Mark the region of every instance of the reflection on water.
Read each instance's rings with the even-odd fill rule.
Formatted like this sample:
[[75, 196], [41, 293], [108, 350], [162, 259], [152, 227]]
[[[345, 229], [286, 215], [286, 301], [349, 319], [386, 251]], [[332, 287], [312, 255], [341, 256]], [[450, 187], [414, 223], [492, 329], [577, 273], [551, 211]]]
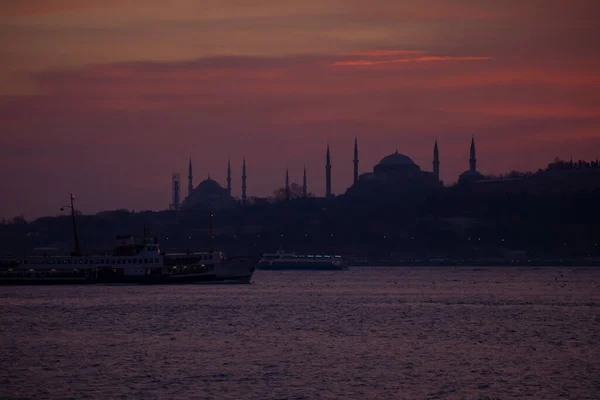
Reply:
[[349, 271], [333, 272], [290, 271], [282, 272], [256, 271], [253, 285], [14, 287], [0, 287], [0, 398], [106, 398], [299, 399], [338, 398], [419, 399], [552, 398], [597, 399], [600, 388], [600, 269], [440, 268], [356, 268]]

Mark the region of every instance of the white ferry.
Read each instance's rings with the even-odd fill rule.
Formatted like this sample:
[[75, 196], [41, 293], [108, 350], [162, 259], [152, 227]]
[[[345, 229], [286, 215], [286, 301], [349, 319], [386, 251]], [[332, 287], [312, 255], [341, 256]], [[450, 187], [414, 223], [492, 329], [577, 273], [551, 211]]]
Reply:
[[348, 268], [343, 258], [339, 255], [320, 255], [316, 254], [298, 255], [294, 253], [290, 253], [280, 250], [274, 253], [265, 253], [257, 266], [257, 269], [270, 270], [347, 270]]
[[117, 243], [112, 254], [93, 256], [83, 255], [80, 248], [75, 219], [74, 197], [71, 193], [69, 205], [62, 206], [71, 209], [75, 250], [70, 256], [33, 256], [11, 257], [0, 259], [0, 284], [70, 284], [93, 283], [147, 283], [151, 284], [213, 282], [249, 283], [259, 258], [245, 257], [227, 257], [223, 252], [214, 252], [212, 244], [212, 211], [210, 215], [210, 230], [211, 246], [209, 252], [190, 252], [175, 254], [165, 254], [161, 252], [157, 239], [152, 240], [148, 238], [148, 231], [144, 228], [144, 241], [140, 244], [136, 244], [133, 235], [117, 236]]
[[241, 283], [249, 283], [257, 260], [247, 257], [227, 257], [223, 252], [190, 252], [175, 254], [163, 254], [156, 240], [145, 239], [142, 244], [135, 244], [133, 235], [116, 237], [119, 242], [111, 255], [97, 256], [74, 255], [66, 256], [29, 256], [5, 258], [0, 261], [0, 284], [70, 284], [93, 283], [141, 283], [154, 284], [203, 282], [208, 283], [222, 282]]

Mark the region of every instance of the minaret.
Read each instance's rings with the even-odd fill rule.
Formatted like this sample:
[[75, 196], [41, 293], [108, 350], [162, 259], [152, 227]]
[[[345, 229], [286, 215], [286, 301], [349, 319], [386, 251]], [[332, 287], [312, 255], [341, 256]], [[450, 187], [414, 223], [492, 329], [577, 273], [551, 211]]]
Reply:
[[303, 198], [306, 198], [307, 196], [307, 179], [306, 172], [306, 168], [304, 165], [303, 182]]
[[290, 195], [289, 178], [289, 171], [286, 167], [285, 189], [285, 199], [288, 200], [290, 199]]
[[330, 198], [332, 196], [331, 189], [331, 166], [330, 153], [329, 144], [327, 144], [326, 161], [326, 198]]
[[437, 138], [434, 145], [433, 156], [433, 173], [436, 178], [437, 182], [441, 181], [440, 180], [439, 171], [439, 163], [440, 165], [439, 158], [439, 154]]
[[469, 159], [470, 165], [470, 171], [472, 172], [476, 172], [476, 151], [474, 139], [474, 137], [473, 135], [470, 150], [470, 161]]
[[232, 193], [231, 178], [231, 171], [230, 158], [228, 161], [228, 171], [227, 184], [227, 188], [229, 196], [231, 197]]
[[354, 159], [353, 164], [354, 162], [354, 169], [353, 182], [355, 185], [358, 181], [358, 166], [359, 162], [358, 157], [358, 148], [357, 139], [355, 136], [354, 153]]
[[246, 185], [246, 166], [245, 157], [243, 158], [242, 175], [242, 194], [241, 198], [242, 204], [246, 204], [247, 198], [246, 190], [247, 186]]
[[189, 166], [188, 181], [188, 197], [192, 195], [193, 189], [193, 180], [192, 165], [192, 161], [190, 156]]

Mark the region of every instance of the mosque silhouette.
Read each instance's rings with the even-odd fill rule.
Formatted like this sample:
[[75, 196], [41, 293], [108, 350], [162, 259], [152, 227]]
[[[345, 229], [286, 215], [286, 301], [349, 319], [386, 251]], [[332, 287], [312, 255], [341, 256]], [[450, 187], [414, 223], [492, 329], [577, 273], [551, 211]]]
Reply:
[[[402, 154], [397, 151], [382, 158], [380, 162], [374, 166], [373, 171], [359, 174], [359, 156], [358, 141], [355, 137], [354, 146], [353, 173], [353, 184], [347, 189], [345, 196], [361, 198], [382, 192], [407, 194], [424, 192], [441, 188], [443, 184], [440, 180], [440, 162], [438, 144], [435, 140], [433, 151], [432, 171], [423, 171], [409, 156]], [[191, 209], [196, 208], [211, 208], [216, 209], [233, 207], [239, 203], [243, 205], [248, 204], [249, 198], [247, 192], [246, 159], [242, 164], [242, 192], [240, 200], [236, 200], [232, 195], [231, 163], [228, 161], [227, 174], [227, 186], [223, 187], [216, 181], [209, 177], [194, 187], [192, 159], [190, 157], [188, 169], [188, 191], [187, 195], [181, 204], [173, 200], [175, 208]], [[470, 150], [469, 169], [459, 176], [459, 184], [470, 184], [485, 178], [476, 168], [476, 150], [474, 138], [472, 138]], [[327, 199], [335, 197], [332, 192], [332, 169], [330, 147], [327, 143], [325, 162], [325, 174], [326, 188], [323, 198]], [[288, 200], [291, 195], [288, 173], [286, 169], [286, 185], [284, 189], [285, 196]], [[306, 174], [305, 168], [302, 191], [302, 197], [308, 197]], [[179, 182], [173, 189], [175, 199], [179, 198], [178, 190]]]

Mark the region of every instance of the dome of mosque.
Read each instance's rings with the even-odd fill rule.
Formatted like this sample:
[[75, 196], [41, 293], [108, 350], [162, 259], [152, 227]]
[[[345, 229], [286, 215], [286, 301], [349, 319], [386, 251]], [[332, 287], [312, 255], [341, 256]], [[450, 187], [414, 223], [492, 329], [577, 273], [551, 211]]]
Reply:
[[407, 156], [396, 151], [396, 152], [389, 155], [385, 157], [380, 161], [378, 165], [395, 166], [416, 166], [416, 165], [411, 158]]
[[468, 170], [459, 175], [459, 182], [473, 182], [479, 180], [481, 180], [485, 178], [483, 174], [482, 175], [479, 171], [473, 170]]
[[233, 206], [235, 202], [233, 198], [229, 195], [228, 190], [220, 185], [214, 180], [209, 177], [197, 185], [192, 192], [184, 201], [182, 205], [184, 208], [197, 207], [222, 208]]
[[214, 180], [209, 177], [205, 180], [200, 183], [195, 189], [195, 191], [207, 193], [208, 192], [218, 192], [224, 189]]
[[475, 170], [476, 171], [467, 170], [460, 175], [460, 177], [465, 177], [469, 178], [473, 177], [478, 178], [485, 177], [480, 172]]

